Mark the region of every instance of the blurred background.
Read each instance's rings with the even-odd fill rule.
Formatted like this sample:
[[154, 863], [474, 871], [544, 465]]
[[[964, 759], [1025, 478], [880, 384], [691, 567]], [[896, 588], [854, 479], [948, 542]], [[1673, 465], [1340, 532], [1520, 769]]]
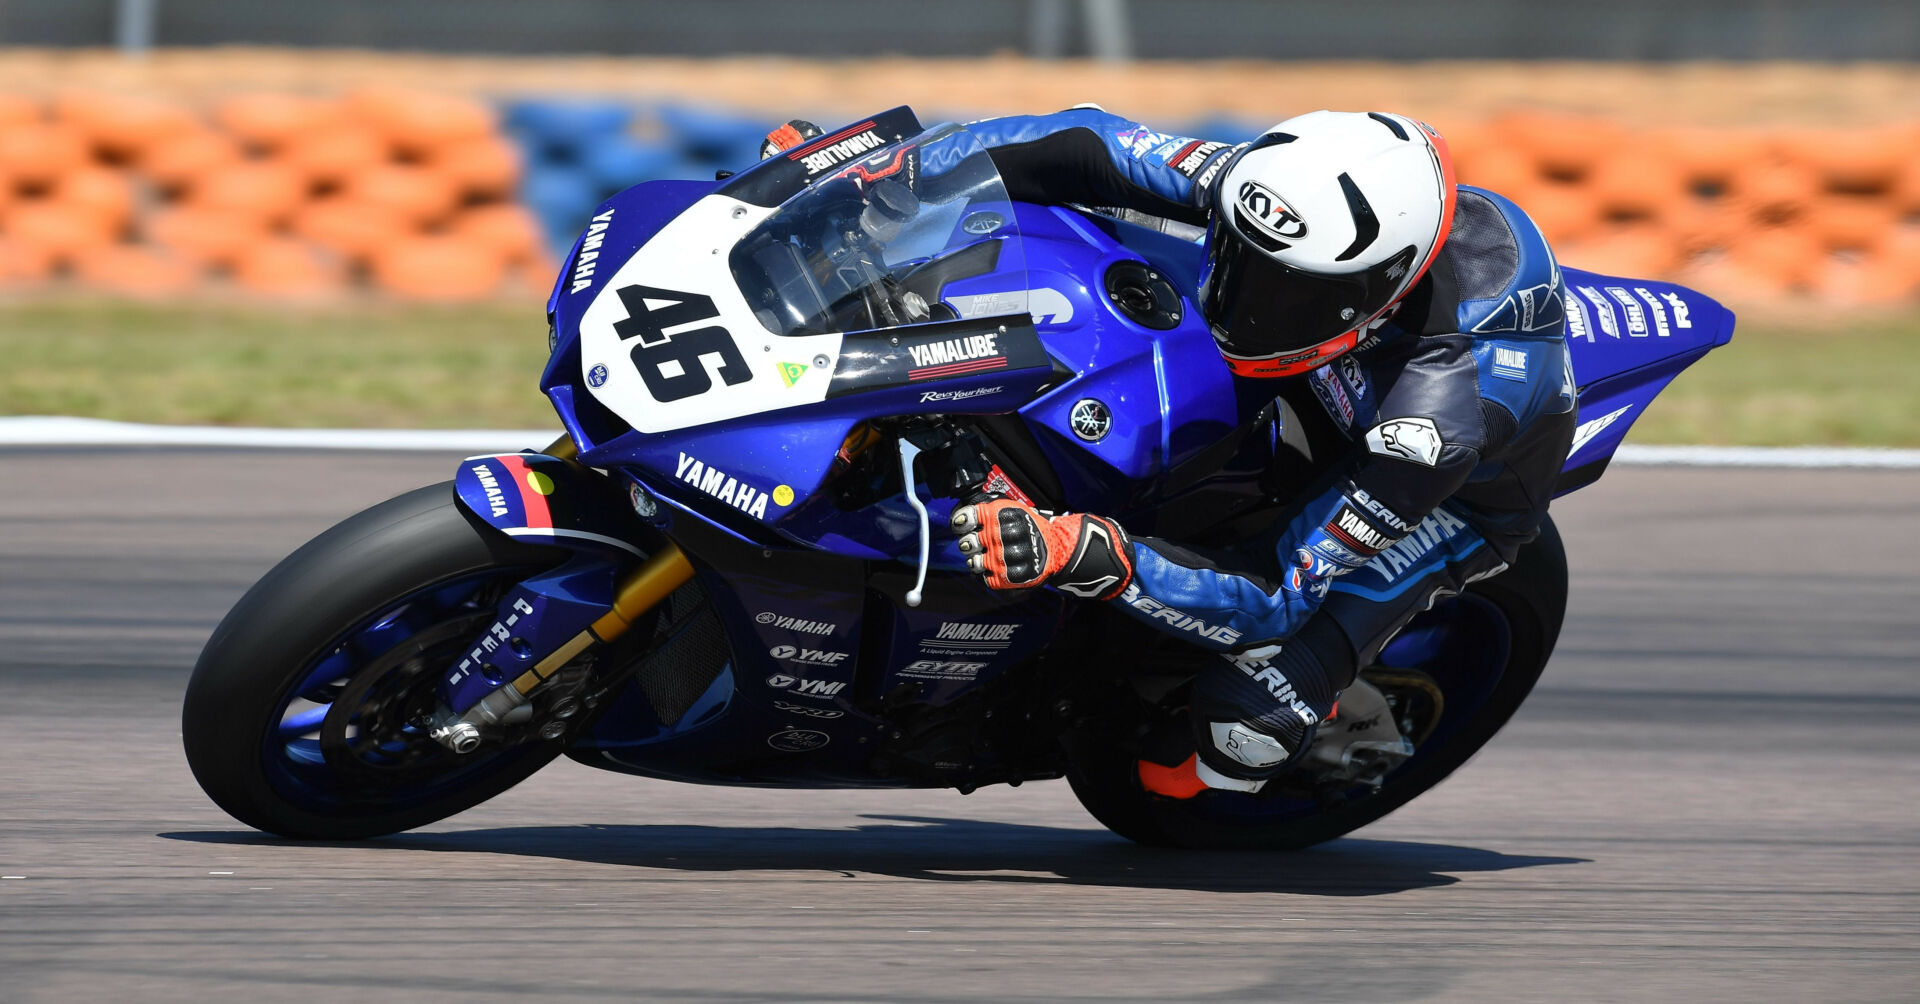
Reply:
[[600, 198], [645, 179], [705, 177], [752, 163], [764, 132], [793, 116], [831, 126], [893, 104], [912, 104], [924, 121], [1042, 112], [1089, 100], [1167, 131], [1236, 142], [1289, 115], [1316, 108], [1391, 109], [1426, 119], [1450, 138], [1464, 180], [1510, 195], [1541, 223], [1565, 263], [1601, 272], [1681, 280], [1740, 309], [1743, 338], [1684, 380], [1635, 438], [1715, 442], [1920, 443], [1910, 376], [1920, 309], [1920, 5], [1908, 0], [1462, 0], [1444, 7], [1412, 0], [1329, 5], [1288, 0], [707, 0], [329, 0], [12, 0], [0, 3], [0, 341], [14, 362], [0, 377], [0, 414], [76, 414], [137, 420], [312, 425], [545, 425], [551, 421], [532, 385], [545, 347], [541, 305], [564, 250]]

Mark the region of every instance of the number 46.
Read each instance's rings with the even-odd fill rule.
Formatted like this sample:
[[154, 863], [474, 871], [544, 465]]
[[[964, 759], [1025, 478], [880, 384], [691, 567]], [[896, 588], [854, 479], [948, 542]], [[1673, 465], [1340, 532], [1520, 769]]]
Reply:
[[[752, 373], [727, 329], [714, 325], [668, 334], [665, 329], [719, 317], [719, 313], [708, 296], [635, 284], [617, 289], [617, 294], [631, 316], [614, 324], [614, 331], [621, 340], [638, 339], [631, 351], [631, 360], [654, 399], [665, 404], [707, 392], [713, 383], [702, 357], [710, 355], [719, 356], [718, 374], [729, 387], [752, 379]], [[648, 301], [665, 302], [651, 307]], [[676, 372], [668, 373], [670, 362]]]

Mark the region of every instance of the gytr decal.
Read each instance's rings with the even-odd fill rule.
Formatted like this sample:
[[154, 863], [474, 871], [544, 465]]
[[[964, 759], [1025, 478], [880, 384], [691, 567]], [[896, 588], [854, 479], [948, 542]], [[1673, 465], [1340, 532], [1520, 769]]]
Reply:
[[1203, 639], [1225, 646], [1230, 646], [1239, 640], [1240, 632], [1224, 625], [1209, 625], [1197, 618], [1176, 609], [1170, 608], [1143, 594], [1137, 583], [1129, 583], [1120, 597], [1123, 602], [1151, 619], [1162, 621], [1181, 631], [1191, 632]]
[[970, 680], [976, 678], [979, 671], [987, 667], [989, 663], [930, 660], [918, 660], [899, 670], [897, 676], [934, 679], [961, 679]]
[[577, 293], [589, 287], [597, 266], [597, 262], [607, 229], [615, 211], [611, 209], [593, 217], [575, 260], [570, 293]]
[[769, 653], [774, 659], [805, 665], [836, 666], [849, 657], [850, 653], [807, 649], [789, 645], [781, 645], [770, 648]]
[[800, 162], [805, 167], [807, 175], [811, 177], [849, 160], [885, 145], [886, 141], [874, 130], [874, 121], [867, 121], [818, 140], [787, 154], [788, 159]]
[[766, 678], [767, 685], [772, 688], [789, 691], [798, 696], [824, 698], [830, 699], [840, 693], [846, 686], [846, 682], [798, 678], [792, 675], [776, 673]]
[[677, 478], [755, 518], [765, 518], [769, 495], [738, 479], [704, 463], [682, 452], [678, 456], [676, 471]]
[[1368, 563], [1368, 568], [1379, 574], [1383, 580], [1390, 583], [1402, 572], [1416, 564], [1441, 542], [1453, 539], [1467, 524], [1443, 508], [1436, 509], [1406, 536], [1393, 544]]
[[819, 635], [830, 635], [837, 629], [837, 625], [827, 622], [811, 621], [779, 614], [769, 611], [762, 611], [755, 616], [756, 623], [798, 632]]
[[1007, 367], [1007, 358], [999, 352], [996, 333], [987, 333], [906, 346], [916, 366], [908, 371], [908, 380], [914, 381], [956, 376]]
[[1367, 441], [1370, 451], [1376, 454], [1398, 458], [1431, 467], [1436, 467], [1443, 444], [1434, 422], [1427, 418], [1397, 418], [1381, 422], [1368, 432]]

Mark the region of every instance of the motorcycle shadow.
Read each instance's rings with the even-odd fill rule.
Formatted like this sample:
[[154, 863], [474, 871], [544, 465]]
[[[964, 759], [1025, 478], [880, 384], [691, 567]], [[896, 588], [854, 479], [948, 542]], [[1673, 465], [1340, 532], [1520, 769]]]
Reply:
[[[1508, 854], [1481, 848], [1422, 842], [1344, 838], [1291, 854], [1178, 850], [1141, 847], [1102, 831], [953, 818], [867, 814], [871, 821], [852, 829], [781, 826], [603, 825], [512, 827], [404, 834], [371, 841], [301, 846], [333, 846], [379, 852], [505, 854], [596, 864], [703, 872], [766, 871], [826, 871], [852, 878], [864, 874], [933, 881], [1084, 885], [1142, 889], [1364, 897], [1455, 884], [1461, 874], [1590, 862], [1583, 858]], [[163, 838], [212, 843], [283, 844], [282, 839], [254, 832], [160, 833]]]

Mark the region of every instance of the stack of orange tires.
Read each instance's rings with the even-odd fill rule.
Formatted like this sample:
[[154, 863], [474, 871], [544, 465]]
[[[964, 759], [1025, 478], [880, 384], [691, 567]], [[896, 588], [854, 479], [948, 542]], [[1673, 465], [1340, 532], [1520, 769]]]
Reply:
[[1920, 296], [1920, 122], [1858, 129], [1687, 130], [1635, 131], [1602, 119], [1519, 113], [1448, 130], [1465, 182], [1484, 185], [1512, 197], [1542, 225], [1563, 263], [1606, 273], [1677, 279], [1736, 298], [1802, 297], [1843, 304], [1895, 304]]
[[[127, 93], [71, 92], [45, 99], [0, 94], [0, 289], [63, 284], [120, 294], [165, 297], [223, 288], [267, 298], [325, 298], [360, 289], [412, 300], [455, 301], [544, 290], [555, 269], [552, 242], [574, 232], [594, 192], [556, 202], [551, 137], [521, 121], [510, 137], [492, 104], [471, 98], [396, 88], [368, 88], [336, 96], [240, 92], [198, 107]], [[1515, 111], [1482, 122], [1437, 122], [1457, 154], [1461, 179], [1511, 196], [1543, 226], [1563, 263], [1612, 274], [1679, 279], [1729, 299], [1797, 298], [1839, 304], [1894, 305], [1920, 298], [1920, 121], [1849, 129], [1630, 129], [1611, 120]], [[507, 105], [518, 118], [609, 123], [566, 133], [573, 173], [605, 167], [594, 183], [617, 186], [644, 180], [645, 172], [712, 173], [695, 155], [720, 140], [728, 160], [752, 123], [743, 116], [675, 107], [644, 144], [629, 131], [630, 107], [601, 101], [568, 118], [566, 101]], [[1227, 140], [1216, 121], [1196, 133]]]
[[370, 89], [328, 98], [281, 94], [239, 94], [200, 109], [138, 95], [75, 91], [45, 101], [0, 95], [0, 281], [17, 288], [63, 277], [86, 288], [139, 296], [170, 296], [225, 286], [264, 298], [324, 298], [364, 285], [407, 299], [452, 301], [488, 296], [522, 282], [542, 289], [553, 271], [536, 222], [514, 199], [521, 166], [518, 151], [498, 130], [491, 105], [469, 99], [400, 89]]

